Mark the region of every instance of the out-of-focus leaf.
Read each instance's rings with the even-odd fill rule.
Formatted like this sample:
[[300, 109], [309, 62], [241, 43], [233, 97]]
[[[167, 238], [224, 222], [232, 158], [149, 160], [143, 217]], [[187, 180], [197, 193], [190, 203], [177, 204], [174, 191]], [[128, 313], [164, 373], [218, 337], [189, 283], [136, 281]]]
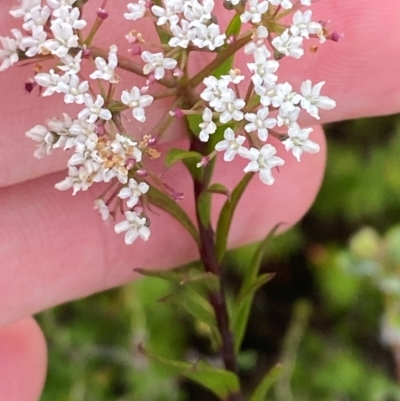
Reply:
[[238, 378], [234, 373], [224, 370], [215, 368], [203, 361], [199, 361], [194, 364], [178, 361], [169, 360], [150, 353], [141, 347], [142, 352], [151, 359], [168, 367], [174, 372], [195, 382], [201, 385], [209, 390], [222, 400], [227, 400], [230, 396], [239, 392], [240, 387]]
[[216, 249], [218, 261], [221, 262], [226, 252], [227, 242], [229, 231], [235, 210], [238, 204], [243, 193], [254, 174], [255, 173], [247, 173], [242, 179], [232, 192], [230, 198], [226, 200], [224, 205], [221, 210], [217, 225], [216, 232]]
[[266, 401], [266, 396], [269, 390], [282, 373], [283, 369], [283, 365], [277, 365], [271, 369], [264, 377], [252, 395], [249, 401]]
[[271, 275], [266, 275], [260, 279], [258, 277], [260, 267], [265, 250], [267, 245], [276, 232], [279, 226], [279, 223], [271, 231], [260, 243], [255, 250], [250, 262], [249, 266], [243, 269], [244, 273], [243, 282], [237, 298], [240, 302], [236, 301], [233, 310], [231, 321], [231, 329], [235, 337], [235, 352], [238, 353], [240, 349], [249, 317], [255, 291], [259, 288], [261, 284], [267, 282], [272, 278]]
[[195, 226], [192, 221], [184, 210], [179, 206], [177, 202], [173, 200], [167, 195], [161, 191], [154, 187], [150, 187], [149, 191], [147, 192], [146, 196], [150, 203], [160, 209], [168, 213], [178, 221], [189, 233], [198, 245], [200, 241], [199, 235]]
[[201, 271], [201, 264], [194, 263], [173, 269], [163, 270], [153, 270], [136, 268], [135, 271], [145, 276], [159, 278], [165, 280], [183, 287], [192, 289], [203, 295], [207, 295], [210, 293], [218, 291], [220, 286], [218, 278], [215, 274], [208, 272]]
[[248, 296], [252, 297], [258, 289], [262, 287], [265, 284], [274, 278], [275, 274], [276, 273], [266, 273], [260, 275], [251, 282], [244, 288], [240, 291], [239, 298], [236, 303], [240, 304], [245, 301]]

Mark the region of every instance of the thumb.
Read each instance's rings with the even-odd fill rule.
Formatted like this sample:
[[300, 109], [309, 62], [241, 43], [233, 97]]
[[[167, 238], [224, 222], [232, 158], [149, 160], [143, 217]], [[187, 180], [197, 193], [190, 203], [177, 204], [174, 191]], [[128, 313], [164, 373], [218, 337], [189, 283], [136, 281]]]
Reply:
[[47, 351], [44, 337], [39, 327], [33, 318], [26, 318], [18, 322], [0, 329], [0, 400], [9, 401], [35, 401], [39, 400], [44, 383], [47, 364]]

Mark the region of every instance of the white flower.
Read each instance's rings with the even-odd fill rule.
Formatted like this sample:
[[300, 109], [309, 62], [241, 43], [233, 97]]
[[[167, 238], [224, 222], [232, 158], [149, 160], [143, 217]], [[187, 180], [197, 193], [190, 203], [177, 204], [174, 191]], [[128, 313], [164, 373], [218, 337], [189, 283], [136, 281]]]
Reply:
[[32, 139], [38, 143], [37, 148], [34, 153], [34, 156], [39, 159], [43, 157], [52, 153], [53, 145], [56, 140], [55, 136], [45, 127], [41, 125], [37, 125], [25, 133], [26, 136]]
[[[282, 6], [282, 8], [286, 9], [290, 9], [294, 6], [293, 5], [291, 1], [292, 0], [268, 0], [271, 4], [276, 6], [278, 5]], [[310, 0], [305, 0], [307, 1], [309, 1]], [[303, 5], [303, 2], [302, 3]]]
[[138, 3], [129, 3], [127, 6], [128, 10], [129, 8], [130, 13], [124, 13], [124, 18], [128, 20], [136, 20], [141, 18], [145, 15], [147, 10], [146, 7], [146, 0], [138, 0]]
[[95, 203], [94, 209], [98, 210], [103, 220], [108, 220], [108, 219], [110, 216], [110, 211], [103, 199], [97, 199], [93, 202]]
[[79, 190], [86, 191], [93, 183], [91, 174], [82, 166], [78, 168], [74, 166], [69, 166], [68, 173], [69, 175], [63, 180], [55, 185], [55, 188], [59, 190], [67, 190], [73, 187], [73, 195], [75, 195]]
[[336, 102], [332, 99], [328, 97], [324, 96], [320, 96], [320, 92], [322, 87], [325, 83], [324, 81], [320, 82], [313, 87], [310, 80], [307, 80], [302, 83], [301, 88], [301, 93], [303, 97], [300, 104], [302, 108], [306, 110], [311, 116], [317, 119], [320, 119], [318, 112], [318, 108], [325, 110], [330, 110], [336, 107]]
[[309, 34], [319, 34], [322, 30], [322, 26], [320, 23], [311, 21], [312, 11], [308, 10], [303, 13], [299, 10], [294, 14], [292, 18], [293, 24], [290, 28], [290, 32], [295, 36], [299, 35], [309, 39]]
[[128, 182], [128, 187], [123, 187], [118, 194], [118, 198], [125, 199], [129, 198], [126, 205], [130, 208], [132, 208], [138, 204], [139, 199], [142, 195], [147, 193], [150, 187], [147, 183], [141, 182], [138, 184], [136, 180], [131, 177]]
[[44, 7], [36, 6], [38, 7], [34, 7], [31, 11], [31, 15], [30, 19], [25, 22], [22, 26], [25, 31], [32, 31], [33, 27], [36, 26], [45, 26], [49, 19], [51, 15], [51, 11], [50, 11], [49, 7], [45, 6]]
[[191, 26], [196, 26], [200, 25], [207, 24], [211, 21], [212, 17], [212, 12], [214, 8], [214, 0], [203, 0], [203, 4], [199, 4], [198, 0], [192, 0], [186, 2], [187, 5], [184, 10], [184, 14], [185, 18], [189, 21]]
[[221, 151], [225, 151], [224, 156], [224, 161], [228, 162], [233, 160], [238, 153], [242, 157], [246, 157], [248, 149], [242, 146], [246, 139], [244, 136], [238, 135], [236, 138], [234, 132], [231, 128], [227, 128], [224, 133], [224, 137], [225, 139], [219, 142], [215, 146], [215, 150], [219, 152]]
[[118, 234], [126, 231], [125, 238], [125, 242], [128, 246], [131, 244], [139, 237], [146, 242], [149, 238], [150, 234], [150, 230], [147, 226], [147, 220], [145, 217], [141, 217], [135, 212], [131, 211], [127, 211], [125, 214], [126, 219], [116, 224], [114, 228], [115, 232]]
[[78, 40], [78, 36], [74, 32], [72, 26], [67, 22], [58, 19], [52, 21], [51, 30], [54, 36], [54, 39], [49, 39], [46, 43], [46, 48], [53, 54], [60, 58], [66, 56], [71, 48], [75, 48], [79, 46]]
[[258, 110], [256, 114], [254, 113], [245, 113], [245, 119], [250, 122], [243, 128], [249, 133], [255, 131], [257, 131], [258, 136], [262, 141], [266, 141], [268, 137], [268, 129], [275, 127], [276, 123], [276, 118], [267, 118], [269, 111], [268, 107], [263, 107]]
[[60, 94], [61, 90], [59, 83], [68, 83], [69, 79], [68, 75], [61, 76], [55, 73], [52, 68], [48, 73], [42, 73], [36, 74], [34, 78], [37, 84], [42, 87], [47, 88], [42, 92], [42, 96], [44, 97], [53, 95], [55, 92]]
[[96, 122], [100, 118], [104, 120], [110, 120], [112, 117], [110, 110], [101, 107], [104, 105], [104, 100], [101, 95], [97, 95], [96, 101], [94, 101], [91, 95], [85, 92], [84, 97], [84, 103], [86, 108], [80, 111], [78, 115], [78, 119], [92, 123]]
[[258, 26], [256, 31], [253, 33], [252, 37], [252, 41], [245, 46], [244, 49], [244, 53], [247, 54], [253, 54], [257, 49], [261, 48], [264, 52], [266, 56], [266, 57], [270, 57], [271, 54], [265, 45], [265, 39], [267, 39], [269, 34], [268, 30], [265, 26], [261, 25], [259, 26]]
[[68, 83], [64, 82], [58, 84], [58, 89], [59, 87], [60, 92], [65, 94], [64, 99], [65, 103], [69, 104], [73, 103], [80, 104], [84, 104], [84, 95], [89, 89], [89, 85], [87, 81], [80, 82], [78, 75], [70, 75], [70, 79]]
[[20, 42], [22, 38], [22, 33], [16, 29], [12, 29], [11, 31], [14, 37], [15, 38], [4, 37], [0, 37], [0, 40], [3, 48], [0, 51], [0, 61], [2, 61], [0, 67], [0, 71], [4, 71], [19, 61], [18, 50]]
[[258, 48], [253, 54], [254, 59], [255, 63], [248, 63], [247, 65], [249, 69], [253, 74], [252, 79], [254, 85], [260, 85], [264, 83], [264, 82], [269, 85], [273, 85], [277, 80], [277, 75], [273, 74], [279, 69], [279, 63], [275, 60], [268, 60], [267, 55], [262, 48]]
[[211, 75], [205, 78], [204, 78], [203, 82], [206, 87], [201, 93], [200, 96], [205, 101], [209, 102], [210, 106], [214, 108], [222, 103], [222, 96], [226, 91], [230, 90], [228, 87], [230, 80], [224, 79], [218, 79]]
[[146, 117], [144, 107], [148, 106], [153, 102], [154, 98], [149, 95], [142, 95], [138, 87], [134, 86], [129, 93], [128, 91], [122, 91], [121, 99], [122, 103], [133, 109], [132, 112], [134, 118], [139, 121], [142, 122], [146, 121]]
[[41, 5], [41, 0], [19, 0], [20, 4], [19, 6], [15, 6], [11, 9], [10, 14], [15, 18], [23, 18], [25, 22], [26, 21], [30, 19], [31, 19], [31, 13], [36, 7], [40, 7]]
[[283, 32], [283, 34], [274, 38], [271, 43], [281, 54], [292, 57], [298, 59], [304, 54], [304, 49], [300, 46], [302, 46], [303, 38], [300, 36], [289, 36], [289, 31], [288, 29]]
[[321, 147], [316, 143], [308, 139], [309, 135], [313, 130], [312, 128], [301, 129], [298, 125], [294, 125], [288, 129], [288, 138], [282, 142], [284, 145], [287, 151], [291, 150], [294, 157], [299, 161], [303, 152], [307, 152], [313, 154], [318, 153]]
[[266, 13], [268, 9], [268, 1], [263, 1], [259, 4], [259, 0], [248, 0], [247, 10], [240, 16], [241, 21], [244, 23], [251, 21], [253, 23], [260, 23], [262, 16], [262, 15]]
[[44, 26], [32, 26], [32, 36], [23, 37], [20, 42], [20, 47], [25, 53], [26, 57], [33, 57], [38, 54], [42, 54], [44, 49], [47, 45], [49, 41], [46, 41], [47, 37], [47, 34], [44, 30]]
[[243, 112], [240, 110], [243, 109], [245, 105], [245, 101], [242, 99], [237, 99], [235, 93], [232, 89], [228, 89], [221, 97], [221, 103], [215, 106], [215, 110], [222, 113], [219, 118], [221, 123], [224, 124], [232, 120], [239, 121], [243, 120]]
[[65, 72], [66, 74], [71, 75], [75, 75], [79, 73], [81, 69], [81, 67], [82, 51], [79, 51], [74, 57], [68, 54], [64, 57], [63, 56], [60, 60], [63, 64], [64, 65], [59, 65], [58, 68], [59, 69]]
[[168, 7], [165, 9], [157, 5], [153, 5], [151, 8], [152, 13], [157, 17], [158, 17], [157, 24], [159, 26], [166, 24], [167, 22], [172, 25], [175, 25], [179, 22], [179, 18], [174, 8], [170, 8]]
[[55, 10], [56, 10], [62, 7], [63, 6], [72, 7], [72, 5], [78, 0], [47, 0], [48, 5]]
[[207, 142], [209, 138], [209, 135], [215, 133], [216, 129], [217, 129], [216, 124], [212, 121], [213, 116], [212, 111], [208, 108], [206, 107], [203, 112], [202, 118], [203, 122], [198, 125], [201, 129], [201, 130], [199, 134], [199, 139], [204, 142]]
[[176, 47], [178, 46], [183, 48], [187, 48], [189, 42], [196, 38], [196, 32], [195, 28], [191, 28], [187, 20], [182, 19], [180, 22], [182, 26], [175, 24], [170, 26], [171, 31], [173, 35], [168, 43], [172, 47]]
[[216, 50], [214, 49], [223, 45], [226, 37], [225, 33], [220, 34], [220, 29], [219, 25], [213, 23], [209, 25], [200, 24], [196, 25], [197, 37], [192, 41], [194, 45], [200, 48], [206, 47], [210, 50]]
[[70, 25], [73, 29], [78, 30], [80, 30], [86, 27], [87, 23], [85, 20], [81, 19], [79, 20], [80, 15], [80, 11], [78, 7], [70, 8], [72, 7], [66, 6], [64, 5], [59, 8], [56, 13], [52, 14], [54, 15], [61, 21], [66, 23]]
[[244, 168], [244, 173], [253, 172], [259, 172], [259, 177], [262, 182], [267, 185], [272, 185], [275, 181], [275, 180], [272, 174], [272, 168], [284, 165], [284, 160], [277, 156], [275, 156], [276, 152], [276, 148], [269, 144], [265, 144], [261, 149], [251, 148], [248, 152], [246, 156], [251, 162]]
[[119, 79], [116, 75], [114, 71], [118, 64], [118, 60], [117, 53], [118, 49], [116, 45], [112, 45], [109, 52], [108, 59], [108, 64], [104, 59], [100, 57], [96, 57], [95, 62], [97, 70], [90, 74], [90, 78], [95, 79], [102, 79], [110, 82], [111, 83], [118, 83]]
[[143, 61], [147, 62], [146, 63], [143, 68], [143, 73], [146, 75], [154, 71], [154, 76], [157, 81], [163, 78], [165, 74], [165, 69], [174, 69], [177, 64], [177, 60], [170, 58], [164, 58], [163, 53], [152, 53], [148, 51], [143, 51], [141, 55]]
[[296, 123], [299, 117], [301, 108], [297, 107], [296, 108], [295, 106], [293, 110], [287, 111], [282, 108], [279, 109], [279, 113], [277, 117], [277, 124], [279, 127], [284, 126], [290, 126], [294, 123]]
[[225, 80], [229, 83], [238, 84], [245, 79], [245, 76], [240, 74], [242, 72], [238, 69], [232, 69], [229, 71], [229, 75], [222, 75], [221, 78]]

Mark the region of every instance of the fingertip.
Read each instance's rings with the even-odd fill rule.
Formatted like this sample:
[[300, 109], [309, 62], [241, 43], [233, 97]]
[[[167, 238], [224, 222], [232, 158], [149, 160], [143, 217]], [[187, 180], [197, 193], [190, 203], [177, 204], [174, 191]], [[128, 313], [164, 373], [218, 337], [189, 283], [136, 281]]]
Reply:
[[44, 337], [36, 321], [32, 318], [26, 318], [18, 322], [0, 329], [0, 400], [9, 401], [38, 401], [42, 391], [45, 380], [47, 363], [47, 349]]

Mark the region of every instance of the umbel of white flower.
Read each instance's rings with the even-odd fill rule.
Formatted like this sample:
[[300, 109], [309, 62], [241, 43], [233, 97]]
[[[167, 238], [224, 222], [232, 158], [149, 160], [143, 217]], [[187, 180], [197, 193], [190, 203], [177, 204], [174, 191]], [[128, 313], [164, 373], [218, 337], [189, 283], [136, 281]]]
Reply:
[[[306, 77], [299, 87], [279, 78], [280, 60], [286, 56], [297, 60], [305, 55], [308, 40], [327, 42], [326, 25], [313, 20], [312, 10], [300, 8], [311, 6], [312, 0], [225, 0], [243, 24], [241, 32], [229, 33], [219, 26], [215, 13], [215, 0], [162, 0], [154, 4], [141, 0], [127, 1], [127, 11], [120, 16], [132, 23], [132, 30], [126, 33], [127, 45], [118, 47], [108, 42], [104, 50], [91, 45], [93, 37], [107, 16], [106, 12], [99, 13], [94, 26], [89, 27], [78, 0], [17, 0], [10, 14], [20, 22], [20, 29], [12, 28], [10, 37], [0, 37], [0, 71], [4, 71], [23, 60], [35, 66], [29, 85], [39, 86], [42, 97], [62, 96], [65, 105], [79, 107], [75, 115], [65, 113], [61, 116], [49, 118], [45, 125], [36, 125], [25, 133], [38, 144], [34, 156], [41, 158], [60, 148], [71, 151], [65, 179], [55, 185], [58, 190], [72, 190], [73, 195], [87, 190], [97, 183], [109, 184], [104, 193], [96, 199], [95, 206], [103, 220], [122, 218], [115, 226], [115, 233], [125, 233], [125, 243], [132, 244], [138, 237], [147, 242], [150, 236], [148, 199], [151, 186], [168, 188], [153, 171], [148, 171], [149, 162], [160, 155], [156, 144], [174, 117], [194, 116], [201, 121], [195, 134], [202, 143], [212, 141], [209, 155], [202, 155], [209, 160], [220, 152], [225, 163], [239, 158], [246, 159], [245, 173], [256, 173], [263, 184], [272, 185], [275, 181], [274, 172], [285, 163], [283, 155], [287, 152], [300, 161], [305, 153], [315, 154], [321, 147], [312, 140], [312, 129], [301, 125], [298, 119], [305, 113], [319, 121], [321, 111], [335, 108], [335, 101], [321, 93], [326, 82], [313, 82]], [[217, 60], [219, 54], [235, 48], [246, 71], [234, 68], [216, 76], [211, 75], [215, 67], [194, 66], [191, 55], [211, 53], [210, 60]], [[150, 43], [136, 28], [135, 21], [143, 18], [156, 27], [164, 43]], [[154, 121], [146, 115], [159, 99], [167, 99], [173, 104], [172, 109]], [[136, 74], [133, 80], [120, 78], [119, 69], [125, 69]], [[133, 133], [125, 128], [125, 122], [133, 119], [140, 123]], [[191, 100], [178, 98], [189, 86]], [[181, 109], [183, 103], [188, 105], [188, 110]], [[203, 162], [197, 165], [204, 168]]]

